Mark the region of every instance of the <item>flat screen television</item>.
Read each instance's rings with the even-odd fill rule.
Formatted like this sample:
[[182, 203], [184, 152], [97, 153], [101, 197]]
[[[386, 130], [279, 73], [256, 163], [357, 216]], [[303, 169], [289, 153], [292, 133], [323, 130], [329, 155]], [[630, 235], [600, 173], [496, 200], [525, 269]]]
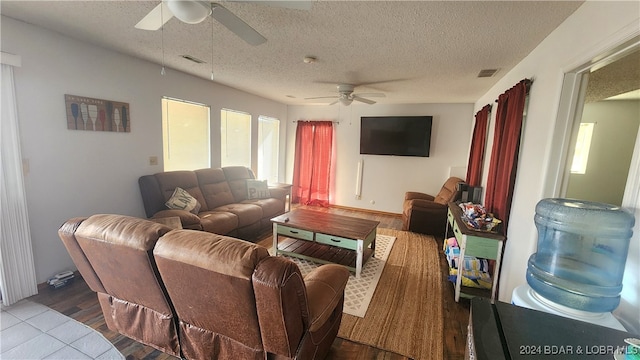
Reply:
[[432, 116], [383, 116], [379, 117], [361, 117], [360, 154], [384, 155], [407, 156], [428, 157], [430, 150], [430, 142], [432, 123]]

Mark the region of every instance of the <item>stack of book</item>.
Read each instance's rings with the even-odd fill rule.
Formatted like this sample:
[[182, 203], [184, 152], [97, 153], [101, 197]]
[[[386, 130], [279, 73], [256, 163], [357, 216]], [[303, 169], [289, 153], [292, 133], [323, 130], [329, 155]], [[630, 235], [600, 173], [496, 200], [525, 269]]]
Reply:
[[55, 275], [47, 281], [49, 285], [55, 289], [62, 287], [68, 284], [73, 281], [74, 277], [74, 275], [72, 271], [67, 271]]

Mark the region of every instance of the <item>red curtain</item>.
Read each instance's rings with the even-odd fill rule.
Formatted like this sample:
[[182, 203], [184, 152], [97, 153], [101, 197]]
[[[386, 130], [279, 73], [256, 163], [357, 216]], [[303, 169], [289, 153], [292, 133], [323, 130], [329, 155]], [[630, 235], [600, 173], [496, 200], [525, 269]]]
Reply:
[[329, 121], [298, 121], [296, 134], [293, 181], [292, 192], [292, 202], [308, 205], [328, 206], [331, 182], [333, 123]]
[[485, 198], [485, 208], [503, 222], [506, 230], [508, 222], [516, 176], [518, 158], [526, 97], [531, 80], [525, 79], [498, 97], [494, 138]]
[[483, 163], [488, 126], [489, 114], [491, 110], [491, 104], [485, 106], [475, 114], [475, 123], [472, 141], [470, 151], [466, 179], [466, 183], [472, 186], [479, 186], [481, 182]]

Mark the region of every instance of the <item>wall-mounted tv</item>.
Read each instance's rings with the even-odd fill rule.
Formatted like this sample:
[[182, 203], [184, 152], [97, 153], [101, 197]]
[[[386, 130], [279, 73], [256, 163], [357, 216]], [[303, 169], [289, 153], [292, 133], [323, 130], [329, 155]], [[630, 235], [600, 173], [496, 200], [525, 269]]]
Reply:
[[407, 156], [429, 157], [430, 149], [430, 142], [432, 123], [432, 116], [383, 116], [381, 117], [361, 117], [360, 154]]

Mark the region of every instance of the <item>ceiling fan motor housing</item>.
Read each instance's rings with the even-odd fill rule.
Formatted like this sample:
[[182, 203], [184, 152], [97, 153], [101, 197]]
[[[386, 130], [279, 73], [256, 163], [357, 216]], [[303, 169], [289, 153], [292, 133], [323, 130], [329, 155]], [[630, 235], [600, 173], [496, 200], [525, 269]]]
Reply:
[[211, 4], [205, 1], [193, 1], [171, 0], [164, 0], [175, 17], [184, 22], [190, 24], [198, 24], [208, 17], [212, 12]]
[[348, 95], [351, 94], [354, 90], [354, 86], [349, 84], [341, 84], [337, 86], [339, 94], [346, 94]]
[[352, 94], [354, 90], [354, 86], [349, 84], [341, 84], [337, 86], [339, 94], [339, 102], [345, 106], [349, 105], [353, 102], [353, 98]]

